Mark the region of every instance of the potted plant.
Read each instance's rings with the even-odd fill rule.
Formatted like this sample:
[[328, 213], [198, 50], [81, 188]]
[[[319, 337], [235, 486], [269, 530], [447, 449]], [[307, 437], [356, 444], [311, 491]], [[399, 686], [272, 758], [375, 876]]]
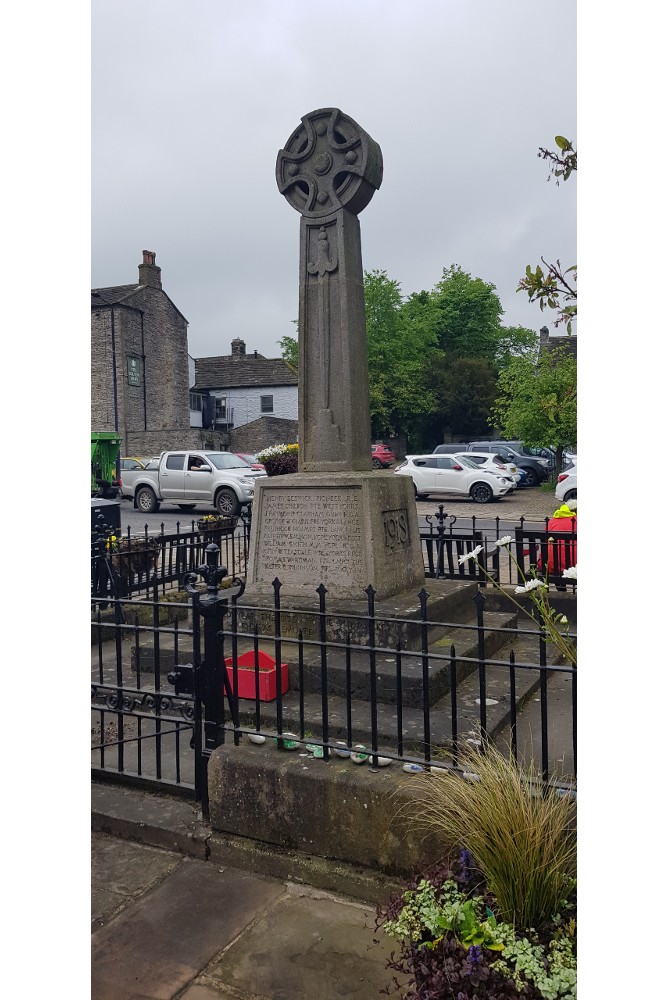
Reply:
[[214, 535], [218, 537], [232, 533], [235, 530], [238, 520], [237, 516], [225, 516], [208, 514], [198, 519], [197, 524], [199, 531], [211, 535], [212, 540]]
[[269, 447], [258, 453], [256, 457], [258, 462], [262, 463], [265, 467], [267, 475], [274, 476], [298, 472], [298, 443], [292, 444], [280, 444]]

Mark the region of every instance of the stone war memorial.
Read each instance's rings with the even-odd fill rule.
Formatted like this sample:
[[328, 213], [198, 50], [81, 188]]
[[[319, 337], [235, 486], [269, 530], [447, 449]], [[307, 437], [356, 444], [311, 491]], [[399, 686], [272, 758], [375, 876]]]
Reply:
[[313, 598], [320, 582], [334, 599], [360, 599], [370, 583], [382, 600], [423, 586], [424, 571], [412, 485], [409, 478], [372, 470], [368, 368], [359, 214], [381, 186], [383, 168], [381, 148], [354, 120], [335, 107], [308, 112], [277, 155], [276, 176], [279, 191], [300, 216], [299, 291], [299, 472], [257, 480], [246, 595], [273, 595], [273, 580], [280, 579], [282, 595]]

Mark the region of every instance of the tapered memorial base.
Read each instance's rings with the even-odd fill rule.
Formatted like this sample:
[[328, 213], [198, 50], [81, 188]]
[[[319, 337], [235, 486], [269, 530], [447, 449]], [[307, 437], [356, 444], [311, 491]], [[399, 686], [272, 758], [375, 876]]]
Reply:
[[370, 583], [376, 591], [378, 599], [421, 588], [424, 583], [424, 569], [411, 479], [386, 472], [343, 472], [339, 473], [301, 473], [256, 480], [247, 586], [244, 597], [273, 594], [273, 580], [280, 579], [280, 595], [310, 597], [322, 582], [332, 598], [360, 598]]

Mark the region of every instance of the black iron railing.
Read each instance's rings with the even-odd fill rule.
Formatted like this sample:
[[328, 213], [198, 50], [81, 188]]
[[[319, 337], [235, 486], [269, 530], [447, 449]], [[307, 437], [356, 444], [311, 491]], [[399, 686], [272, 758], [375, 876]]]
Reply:
[[243, 602], [243, 583], [238, 577], [228, 589], [216, 545], [208, 545], [205, 562], [185, 579], [189, 603], [161, 602], [157, 573], [153, 577], [151, 598], [131, 601], [107, 596], [94, 598], [92, 698], [93, 718], [93, 765], [95, 773], [162, 782], [192, 790], [206, 803], [206, 763], [213, 749], [227, 738], [274, 742], [278, 749], [293, 748], [322, 757], [355, 755], [377, 768], [391, 762], [427, 768], [435, 762], [456, 765], [463, 741], [499, 740], [519, 759], [536, 758], [544, 780], [574, 781], [576, 774], [576, 670], [545, 639], [538, 622], [519, 616], [509, 604], [505, 612], [488, 612], [486, 596], [472, 585], [469, 612], [450, 622], [435, 614], [427, 585], [417, 596], [414, 611], [401, 617], [378, 614], [375, 589], [366, 588], [366, 613], [349, 614], [330, 598], [323, 584], [314, 590], [312, 608], [291, 608], [276, 578], [272, 597], [261, 604]]

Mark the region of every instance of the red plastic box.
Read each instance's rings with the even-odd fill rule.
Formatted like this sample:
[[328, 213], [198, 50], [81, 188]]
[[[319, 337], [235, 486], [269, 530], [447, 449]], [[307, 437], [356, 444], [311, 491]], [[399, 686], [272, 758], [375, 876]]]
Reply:
[[[264, 701], [271, 701], [276, 699], [277, 693], [277, 675], [276, 660], [261, 650], [258, 653], [259, 675], [259, 700]], [[255, 652], [251, 650], [237, 658], [238, 697], [256, 700], [256, 687]], [[289, 689], [288, 664], [281, 663], [281, 693], [285, 694]], [[225, 663], [230, 683], [233, 687], [232, 657], [227, 657]]]

